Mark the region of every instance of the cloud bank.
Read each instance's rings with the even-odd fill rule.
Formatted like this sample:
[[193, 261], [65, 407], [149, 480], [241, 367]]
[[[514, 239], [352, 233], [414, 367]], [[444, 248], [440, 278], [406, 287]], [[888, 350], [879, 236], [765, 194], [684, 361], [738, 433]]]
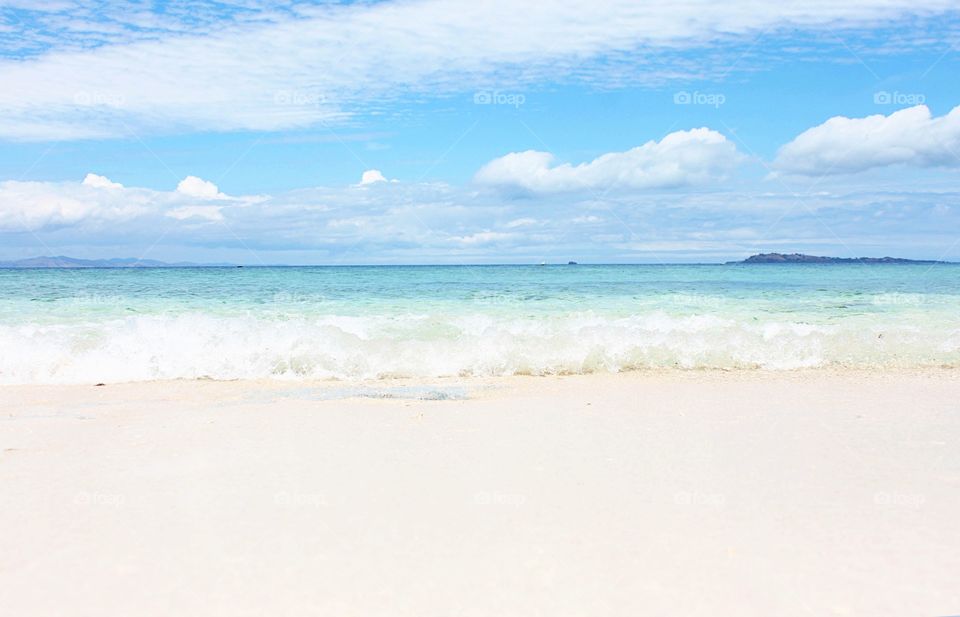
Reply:
[[960, 224], [959, 191], [877, 192], [860, 193], [823, 191], [804, 197], [805, 208], [798, 208], [794, 192], [713, 191], [682, 193], [627, 191], [609, 200], [591, 193], [544, 193], [533, 199], [505, 199], [492, 192], [438, 183], [384, 182], [374, 190], [355, 184], [304, 189], [266, 196], [225, 195], [221, 200], [192, 196], [175, 189], [161, 190], [123, 186], [99, 175], [100, 180], [65, 182], [1, 182], [0, 192], [0, 260], [47, 254], [65, 254], [84, 257], [143, 257], [175, 261], [234, 261], [253, 264], [286, 263], [537, 263], [541, 260], [595, 262], [721, 260], [761, 251], [786, 250], [838, 255], [894, 253], [915, 258], [960, 258], [955, 232]]
[[40, 182], [6, 181], [0, 182], [0, 232], [28, 232], [64, 226], [75, 226], [81, 230], [158, 217], [167, 217], [179, 220], [194, 218], [210, 220], [222, 220], [221, 205], [209, 205], [210, 201], [225, 201], [239, 203], [253, 203], [261, 197], [232, 198], [219, 192], [215, 184], [193, 176], [186, 177], [174, 191], [159, 191], [143, 188], [130, 188], [90, 172], [81, 182]]

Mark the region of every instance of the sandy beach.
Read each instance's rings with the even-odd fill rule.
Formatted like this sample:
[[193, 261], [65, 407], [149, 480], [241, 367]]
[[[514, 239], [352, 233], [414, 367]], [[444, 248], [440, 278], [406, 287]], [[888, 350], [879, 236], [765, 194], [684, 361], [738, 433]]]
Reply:
[[95, 386], [20, 386], [0, 388], [0, 605], [8, 615], [406, 615], [740, 615], [946, 616], [960, 614], [960, 401], [960, 371], [840, 372], [820, 370], [777, 373], [702, 371], [359, 384], [183, 381]]

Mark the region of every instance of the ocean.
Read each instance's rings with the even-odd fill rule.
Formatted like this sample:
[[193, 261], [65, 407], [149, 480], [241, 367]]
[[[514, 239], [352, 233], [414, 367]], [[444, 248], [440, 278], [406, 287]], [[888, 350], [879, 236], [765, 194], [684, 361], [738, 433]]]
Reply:
[[100, 383], [170, 379], [336, 379], [350, 381], [385, 378], [610, 372], [663, 367], [785, 370], [809, 367], [905, 367], [960, 366], [960, 265], [625, 265], [290, 267], [97, 269], [0, 269], [0, 384]]

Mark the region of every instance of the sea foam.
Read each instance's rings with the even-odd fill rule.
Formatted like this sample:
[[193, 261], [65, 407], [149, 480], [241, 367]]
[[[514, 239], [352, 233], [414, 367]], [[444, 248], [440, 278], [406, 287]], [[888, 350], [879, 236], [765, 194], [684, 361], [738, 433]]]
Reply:
[[0, 325], [0, 384], [121, 382], [167, 379], [380, 379], [384, 378], [612, 372], [649, 368], [791, 369], [828, 366], [877, 367], [960, 366], [960, 331], [953, 322], [915, 324], [860, 315], [824, 325], [773, 317], [763, 320], [706, 314], [678, 316], [659, 311], [625, 316], [612, 316], [588, 311], [566, 314], [514, 316], [485, 313], [390, 314], [361, 316], [331, 315], [298, 316], [218, 315], [201, 312], [153, 315], [68, 323], [28, 323]]

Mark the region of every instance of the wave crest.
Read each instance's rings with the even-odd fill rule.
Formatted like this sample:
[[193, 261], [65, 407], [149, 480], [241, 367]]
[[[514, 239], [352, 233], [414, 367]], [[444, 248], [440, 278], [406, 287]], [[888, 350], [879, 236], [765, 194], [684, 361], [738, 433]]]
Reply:
[[267, 378], [360, 380], [377, 378], [608, 372], [660, 367], [750, 369], [789, 369], [826, 366], [960, 366], [960, 332], [948, 324], [879, 323], [874, 319], [852, 319], [830, 324], [728, 318], [710, 314], [679, 316], [657, 313], [615, 317], [591, 313], [543, 316], [509, 317], [488, 314], [300, 317], [218, 316], [205, 313], [136, 316], [100, 322], [50, 325], [34, 324], [0, 326], [0, 382], [8, 384], [47, 383], [82, 383], [209, 378], [222, 380]]

